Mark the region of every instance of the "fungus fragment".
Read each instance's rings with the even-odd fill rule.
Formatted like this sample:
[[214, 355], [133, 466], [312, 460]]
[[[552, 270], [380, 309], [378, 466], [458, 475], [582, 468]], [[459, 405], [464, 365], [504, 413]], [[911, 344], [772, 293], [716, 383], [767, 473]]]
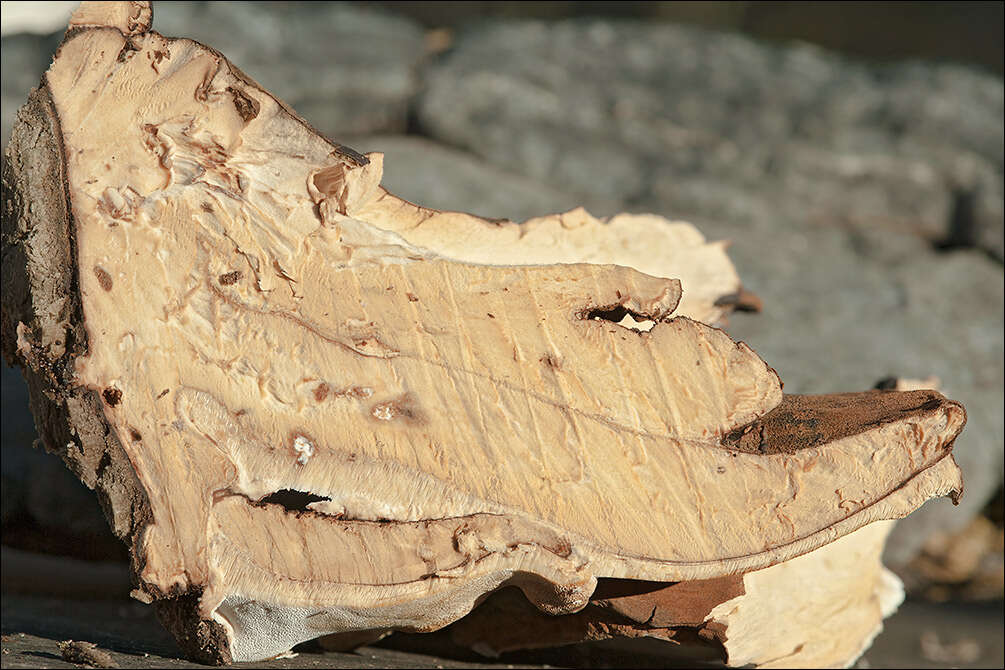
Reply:
[[[905, 516], [934, 495], [959, 495], [963, 483], [949, 449], [966, 421], [962, 406], [932, 390], [787, 397], [775, 372], [748, 347], [705, 323], [721, 323], [732, 307], [757, 305], [743, 290], [722, 243], [708, 242], [692, 226], [646, 215], [620, 215], [602, 222], [580, 209], [519, 224], [416, 207], [381, 188], [382, 155], [362, 155], [327, 140], [213, 49], [153, 32], [149, 2], [84, 2], [47, 73], [20, 112], [4, 164], [4, 355], [27, 369], [40, 435], [103, 498], [111, 526], [133, 551], [137, 599], [152, 602], [189, 657], [212, 663], [269, 659], [327, 632], [365, 641], [393, 630], [432, 630], [455, 623], [493, 592], [511, 585], [555, 630], [582, 625], [589, 635], [718, 640], [732, 664], [840, 664], [855, 659], [898, 597], [878, 559], [889, 519]], [[765, 632], [762, 622], [803, 621], [810, 612], [817, 630], [843, 630], [836, 645], [796, 625]], [[673, 609], [667, 590], [701, 596], [691, 607]], [[620, 322], [629, 317], [649, 327], [633, 332]]]

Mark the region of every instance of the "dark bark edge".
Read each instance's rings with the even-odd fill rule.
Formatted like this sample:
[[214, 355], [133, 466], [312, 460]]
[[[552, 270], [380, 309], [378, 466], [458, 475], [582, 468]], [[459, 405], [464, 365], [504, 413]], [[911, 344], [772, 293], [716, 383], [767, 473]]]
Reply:
[[[96, 492], [112, 531], [130, 548], [133, 578], [138, 587], [145, 561], [142, 551], [143, 530], [152, 520], [149, 501], [117, 436], [105, 416], [103, 405], [96, 391], [75, 385], [75, 360], [89, 351], [78, 283], [77, 248], [60, 122], [44, 78], [21, 109], [4, 155], [2, 174], [2, 211], [0, 226], [0, 285], [0, 348], [8, 364], [21, 367], [29, 388], [31, 407], [42, 444], [48, 452], [58, 454], [80, 480]], [[199, 619], [199, 591], [159, 600], [157, 611], [186, 654], [199, 662], [219, 664], [232, 662], [227, 635], [219, 623]], [[166, 594], [147, 592], [153, 598], [164, 598]]]

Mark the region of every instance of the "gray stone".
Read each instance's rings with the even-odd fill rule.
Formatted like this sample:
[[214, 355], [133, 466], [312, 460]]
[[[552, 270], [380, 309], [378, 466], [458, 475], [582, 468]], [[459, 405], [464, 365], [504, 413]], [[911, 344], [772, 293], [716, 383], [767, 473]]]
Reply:
[[578, 193], [594, 193], [636, 204], [649, 201], [657, 190], [685, 201], [715, 196], [705, 186], [711, 182], [728, 190], [767, 192], [775, 210], [816, 223], [909, 231], [936, 242], [946, 237], [959, 193], [975, 199], [966, 223], [965, 245], [977, 244], [1001, 260], [1002, 200], [1003, 89], [1001, 79], [956, 66], [916, 64], [870, 68], [807, 45], [772, 47], [739, 36], [669, 25], [577, 20], [554, 23], [516, 22], [486, 24], [461, 34], [453, 51], [429, 67], [417, 115], [421, 128], [434, 137], [468, 149], [497, 164]]

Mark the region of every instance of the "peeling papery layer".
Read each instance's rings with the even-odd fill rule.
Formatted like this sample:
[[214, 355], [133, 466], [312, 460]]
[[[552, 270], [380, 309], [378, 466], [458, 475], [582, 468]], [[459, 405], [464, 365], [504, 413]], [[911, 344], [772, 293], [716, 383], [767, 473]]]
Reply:
[[[898, 578], [881, 565], [880, 558], [886, 537], [892, 528], [892, 521], [872, 524], [805, 555], [744, 576], [745, 595], [723, 603], [713, 610], [708, 619], [726, 651], [728, 665], [735, 667], [753, 666], [763, 668], [851, 667], [882, 630], [882, 619], [893, 613], [903, 600], [903, 588]], [[808, 627], [828, 633], [807, 632]]]

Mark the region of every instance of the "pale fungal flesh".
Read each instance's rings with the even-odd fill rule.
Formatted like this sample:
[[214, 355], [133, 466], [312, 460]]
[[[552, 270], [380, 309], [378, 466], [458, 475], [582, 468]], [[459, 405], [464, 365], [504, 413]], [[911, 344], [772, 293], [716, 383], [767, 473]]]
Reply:
[[[319, 634], [388, 629], [431, 631], [463, 617], [486, 593], [515, 584], [538, 609], [556, 616], [585, 608], [599, 578], [679, 582], [756, 571], [804, 554], [874, 521], [904, 516], [931, 496], [959, 493], [963, 482], [948, 450], [966, 420], [962, 406], [933, 392], [799, 399], [784, 397], [777, 374], [746, 346], [703, 322], [720, 321], [742, 289], [721, 243], [709, 243], [692, 227], [650, 216], [621, 215], [604, 224], [580, 210], [519, 224], [422, 209], [380, 188], [382, 159], [332, 144], [214, 51], [190, 40], [165, 38], [150, 29], [146, 3], [84, 3], [14, 134], [5, 172], [5, 225], [24, 232], [12, 245], [26, 274], [24, 296], [5, 306], [5, 344], [16, 330], [15, 355], [53, 404], [42, 434], [71, 436], [64, 458], [108, 499], [113, 528], [132, 542], [140, 598], [161, 601], [165, 620], [189, 654], [207, 661], [245, 661], [271, 657]], [[311, 496], [299, 510], [274, 502], [282, 491]], [[782, 448], [814, 422], [835, 427]], [[628, 318], [650, 324], [644, 333], [616, 323]], [[741, 610], [715, 616], [746, 622]]]

